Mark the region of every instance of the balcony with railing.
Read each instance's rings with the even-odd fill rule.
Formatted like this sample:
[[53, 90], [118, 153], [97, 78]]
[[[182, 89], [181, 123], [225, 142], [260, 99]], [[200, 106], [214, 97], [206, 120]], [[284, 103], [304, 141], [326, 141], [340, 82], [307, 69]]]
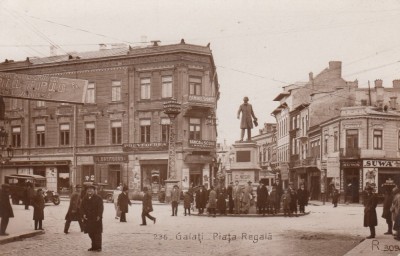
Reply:
[[315, 157], [309, 157], [305, 159], [300, 159], [293, 162], [293, 168], [297, 168], [312, 167], [317, 167], [317, 158]]
[[360, 158], [361, 153], [361, 149], [359, 148], [340, 148], [340, 154], [339, 152], [341, 158]]

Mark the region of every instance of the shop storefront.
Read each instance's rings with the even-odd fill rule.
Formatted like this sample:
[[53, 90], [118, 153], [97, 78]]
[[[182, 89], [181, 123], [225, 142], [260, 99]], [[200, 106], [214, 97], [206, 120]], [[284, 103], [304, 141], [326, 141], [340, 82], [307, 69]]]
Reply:
[[211, 183], [210, 176], [210, 164], [212, 164], [213, 158], [211, 155], [195, 154], [192, 153], [187, 155], [184, 162], [185, 166], [182, 171], [182, 189], [187, 190], [191, 184], [194, 186], [204, 185], [207, 189]]
[[139, 161], [141, 173], [141, 187], [147, 187], [153, 194], [157, 194], [165, 184], [164, 181], [167, 179], [168, 161], [167, 159], [153, 159], [151, 160], [141, 160]]
[[354, 203], [360, 203], [360, 191], [361, 193], [363, 188], [362, 183], [363, 178], [362, 173], [362, 166], [361, 161], [357, 160], [342, 160], [340, 164], [341, 164], [340, 173], [340, 197], [343, 202]]
[[365, 159], [363, 162], [363, 190], [367, 184], [373, 184], [377, 188], [376, 192], [380, 195], [384, 195], [384, 191], [382, 185], [383, 184], [389, 181], [393, 181], [396, 184], [400, 185], [400, 161], [394, 160], [376, 160]]

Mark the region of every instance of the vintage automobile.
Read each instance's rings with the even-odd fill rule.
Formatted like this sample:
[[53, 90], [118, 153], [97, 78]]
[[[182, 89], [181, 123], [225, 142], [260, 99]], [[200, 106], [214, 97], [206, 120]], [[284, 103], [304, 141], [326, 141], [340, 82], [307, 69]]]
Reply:
[[97, 194], [108, 203], [112, 203], [113, 201], [113, 192], [114, 190], [109, 188], [110, 186], [109, 184], [105, 183], [88, 182], [84, 182], [83, 185], [83, 187], [90, 185], [92, 185], [96, 186], [97, 190]]
[[20, 201], [24, 201], [26, 194], [26, 186], [27, 182], [33, 183], [33, 188], [35, 192], [40, 188], [43, 190], [43, 195], [46, 203], [51, 202], [55, 205], [60, 205], [60, 199], [58, 193], [54, 191], [48, 190], [46, 187], [46, 177], [39, 175], [15, 174], [11, 175], [5, 175], [5, 184], [10, 184], [10, 193], [13, 204], [19, 204]]

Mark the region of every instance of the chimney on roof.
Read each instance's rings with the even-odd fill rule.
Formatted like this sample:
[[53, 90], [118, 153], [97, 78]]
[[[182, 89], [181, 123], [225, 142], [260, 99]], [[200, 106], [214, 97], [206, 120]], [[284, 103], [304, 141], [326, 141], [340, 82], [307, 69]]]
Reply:
[[393, 96], [391, 97], [390, 98], [390, 107], [393, 111], [394, 110], [397, 108], [397, 96]]
[[393, 80], [393, 88], [395, 88], [400, 89], [400, 81], [398, 78], [397, 80]]
[[330, 61], [329, 64], [329, 71], [334, 74], [335, 74], [335, 77], [340, 78], [341, 78], [342, 74], [342, 62], [340, 61]]
[[99, 44], [99, 50], [106, 50], [107, 49], [107, 45], [102, 43], [103, 44]]
[[375, 82], [375, 88], [383, 88], [383, 81], [380, 79], [376, 79]]

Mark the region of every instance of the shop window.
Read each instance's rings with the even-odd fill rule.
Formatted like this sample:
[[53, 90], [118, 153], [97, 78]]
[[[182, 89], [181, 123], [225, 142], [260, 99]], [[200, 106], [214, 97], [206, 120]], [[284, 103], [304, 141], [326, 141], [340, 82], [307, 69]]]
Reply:
[[93, 82], [89, 82], [87, 88], [86, 94], [86, 98], [85, 103], [95, 103], [95, 83]]
[[45, 125], [37, 125], [36, 128], [36, 146], [39, 147], [44, 147], [45, 145]]
[[373, 130], [373, 148], [378, 150], [382, 150], [383, 147], [382, 144], [383, 131], [381, 130]]
[[95, 180], [95, 176], [94, 165], [83, 165], [82, 168], [82, 182], [94, 182]]
[[36, 101], [36, 107], [41, 108], [45, 107], [45, 101]]
[[140, 121], [140, 141], [143, 142], [141, 143], [150, 142], [150, 136], [151, 120], [149, 119], [143, 119], [141, 120]]
[[64, 146], [69, 145], [70, 145], [70, 124], [61, 124], [60, 127], [60, 145]]
[[150, 78], [142, 78], [140, 81], [141, 95], [141, 99], [150, 99], [150, 95], [151, 89], [150, 91], [151, 82]]
[[121, 121], [112, 121], [111, 124], [111, 128], [112, 144], [121, 144], [122, 142], [122, 125]]
[[168, 98], [172, 97], [172, 80], [172, 76], [163, 76], [162, 79], [162, 98]]
[[95, 143], [95, 123], [93, 122], [87, 122], [89, 123], [85, 123], [85, 144], [88, 145], [94, 145]]
[[189, 77], [189, 94], [192, 95], [201, 95], [201, 87], [202, 81], [200, 77]]
[[13, 127], [12, 128], [12, 142], [11, 142], [13, 147], [16, 148], [20, 148], [21, 146], [21, 126], [15, 126]]
[[161, 141], [164, 142], [168, 142], [169, 140], [170, 123], [170, 119], [168, 118], [162, 118], [161, 121]]
[[198, 140], [202, 139], [201, 138], [201, 123], [200, 118], [189, 118], [189, 139]]
[[121, 81], [112, 81], [112, 102], [116, 102], [121, 101]]

